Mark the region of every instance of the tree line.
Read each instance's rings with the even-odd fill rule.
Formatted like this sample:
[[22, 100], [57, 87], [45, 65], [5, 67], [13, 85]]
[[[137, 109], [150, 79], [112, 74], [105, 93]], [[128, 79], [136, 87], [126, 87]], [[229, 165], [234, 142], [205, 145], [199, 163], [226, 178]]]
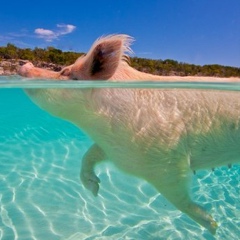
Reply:
[[39, 61], [61, 65], [69, 65], [73, 63], [79, 56], [83, 55], [83, 53], [69, 52], [65, 52], [61, 50], [57, 49], [53, 47], [47, 47], [46, 49], [40, 48], [37, 47], [33, 49], [27, 48], [21, 49], [23, 48], [19, 48], [12, 44], [8, 43], [6, 47], [0, 47], [0, 60], [17, 59], [28, 60], [32, 62], [39, 62]]
[[[205, 76], [228, 77], [240, 77], [240, 68], [227, 66], [217, 65], [219, 64], [203, 65], [204, 66], [180, 62], [173, 60], [169, 59], [163, 60], [158, 60], [135, 57], [131, 57], [130, 60], [130, 65], [140, 71], [141, 71], [158, 75], [162, 75], [195, 76]], [[17, 59], [29, 60], [34, 63], [41, 62], [51, 63], [63, 66], [69, 65], [75, 62], [77, 58], [85, 53], [79, 53], [68, 51], [63, 51], [59, 49], [52, 47], [48, 47], [45, 49], [37, 47], [33, 49], [27, 48], [19, 48], [9, 42], [5, 47], [0, 47], [0, 60]]]
[[240, 68], [227, 66], [217, 65], [219, 64], [203, 65], [204, 66], [180, 62], [173, 60], [169, 59], [163, 60], [154, 60], [150, 59], [138, 58], [135, 57], [131, 59], [131, 65], [138, 70], [158, 75], [170, 76], [174, 75], [179, 76], [204, 76], [227, 77], [240, 77]]

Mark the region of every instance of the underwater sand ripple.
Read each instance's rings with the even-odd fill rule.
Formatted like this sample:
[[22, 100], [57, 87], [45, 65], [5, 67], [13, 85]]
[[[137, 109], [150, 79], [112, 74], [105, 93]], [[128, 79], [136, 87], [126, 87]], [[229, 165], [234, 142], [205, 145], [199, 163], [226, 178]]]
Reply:
[[[214, 239], [207, 232], [178, 211], [144, 181], [122, 174], [111, 165], [103, 164], [97, 168], [97, 173], [101, 180], [101, 188], [97, 199], [84, 189], [79, 180], [80, 152], [81, 146], [76, 139], [74, 144], [59, 139], [46, 143], [34, 141], [28, 138], [28, 150], [23, 140], [22, 146], [18, 138], [15, 143], [10, 146], [16, 146], [16, 150], [10, 152], [9, 145], [9, 156], [3, 160], [9, 162], [5, 165], [1, 159], [2, 168], [1, 175], [4, 180], [1, 188], [5, 190], [1, 198], [1, 221], [3, 225], [1, 231], [2, 239], [18, 237], [20, 239], [33, 236], [37, 239], [49, 238], [54, 239], [101, 239], [163, 239], [167, 236], [171, 239], [191, 239], [196, 238], [201, 239]], [[233, 167], [231, 177], [223, 177], [221, 185], [215, 173], [206, 173], [202, 179], [200, 175], [197, 180], [199, 184], [194, 195], [198, 201], [210, 207], [214, 206], [212, 213], [221, 225], [218, 233], [227, 240], [230, 235], [233, 240], [239, 233], [239, 216], [236, 211], [239, 207], [239, 201], [236, 201], [236, 182], [238, 178], [239, 171], [238, 167]], [[59, 152], [61, 144], [65, 146]], [[218, 212], [213, 211], [218, 208]]]

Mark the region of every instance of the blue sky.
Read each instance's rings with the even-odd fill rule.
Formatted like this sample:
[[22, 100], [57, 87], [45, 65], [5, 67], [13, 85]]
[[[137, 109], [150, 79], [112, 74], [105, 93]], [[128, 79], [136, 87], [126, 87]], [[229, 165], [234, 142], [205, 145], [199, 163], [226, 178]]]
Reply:
[[4, 46], [9, 42], [23, 48], [45, 47], [52, 46], [67, 51], [87, 52], [94, 40], [103, 35], [118, 33], [128, 34], [136, 39], [132, 47], [135, 56], [156, 59], [173, 59], [178, 61], [202, 65], [207, 64], [219, 64], [240, 67], [240, 0], [132, 0], [85, 0], [67, 1], [43, 0], [39, 1], [29, 0], [13, 0], [9, 1], [3, 0], [1, 4], [0, 19], [0, 46]]

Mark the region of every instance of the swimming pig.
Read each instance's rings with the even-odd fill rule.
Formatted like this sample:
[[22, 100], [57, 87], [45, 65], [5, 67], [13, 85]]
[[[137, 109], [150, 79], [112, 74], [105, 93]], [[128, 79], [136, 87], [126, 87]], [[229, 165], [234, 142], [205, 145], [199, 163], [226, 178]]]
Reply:
[[[54, 115], [67, 120], [75, 124], [91, 137], [94, 143], [83, 157], [80, 176], [85, 187], [91, 191], [94, 195], [98, 194], [100, 179], [94, 174], [94, 168], [97, 163], [106, 160], [112, 161], [117, 167], [125, 172], [144, 179], [151, 184], [173, 204], [180, 210], [214, 234], [217, 228], [217, 224], [209, 214], [196, 203], [192, 201], [189, 192], [189, 187], [194, 171], [201, 169], [208, 169], [239, 162], [240, 156], [240, 95], [236, 92], [223, 92], [215, 90], [149, 89], [93, 88], [89, 89], [27, 89], [26, 92], [33, 101], [42, 108]], [[65, 68], [59, 73], [53, 73], [35, 68], [30, 62], [20, 68], [20, 75], [31, 77], [39, 77], [39, 71], [42, 77], [64, 79], [90, 79], [94, 80], [103, 79], [108, 81], [145, 80], [175, 80], [170, 78], [162, 77], [139, 72], [128, 66], [125, 55], [132, 39], [125, 35], [112, 35], [97, 40], [93, 45], [87, 55], [80, 58], [72, 65]]]

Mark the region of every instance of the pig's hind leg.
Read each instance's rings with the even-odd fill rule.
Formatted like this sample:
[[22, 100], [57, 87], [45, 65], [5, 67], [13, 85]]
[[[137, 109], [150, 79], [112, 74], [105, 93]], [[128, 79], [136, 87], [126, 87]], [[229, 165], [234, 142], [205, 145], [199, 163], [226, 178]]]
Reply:
[[97, 196], [99, 190], [99, 186], [100, 180], [96, 175], [94, 171], [94, 168], [96, 164], [104, 160], [105, 160], [105, 154], [101, 148], [96, 144], [93, 144], [88, 150], [85, 154], [83, 158], [82, 163], [81, 169], [80, 176], [82, 182], [85, 187], [86, 188], [93, 193], [94, 196]]
[[215, 234], [217, 227], [217, 223], [213, 220], [212, 216], [205, 211], [202, 207], [192, 201], [189, 192], [189, 186], [193, 173], [189, 166], [188, 161], [180, 161], [179, 160], [171, 162], [165, 169], [164, 171], [161, 171], [161, 176], [158, 175], [159, 177], [158, 181], [155, 180], [153, 184], [157, 189], [161, 193], [176, 207], [181, 211], [185, 213], [195, 221], [207, 229], [213, 234]]

